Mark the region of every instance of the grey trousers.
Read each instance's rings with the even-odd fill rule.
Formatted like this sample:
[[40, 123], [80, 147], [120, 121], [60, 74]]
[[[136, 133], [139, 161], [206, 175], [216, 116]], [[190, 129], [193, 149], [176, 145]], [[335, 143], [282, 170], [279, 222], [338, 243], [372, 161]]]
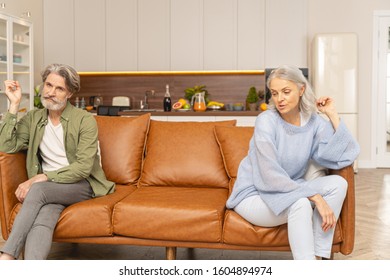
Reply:
[[83, 201], [91, 198], [93, 193], [90, 185], [87, 180], [83, 180], [72, 184], [63, 184], [51, 182], [46, 182], [34, 183], [31, 187], [23, 203], [20, 211], [16, 217], [9, 237], [1, 251], [17, 258], [18, 258], [24, 246], [25, 248], [25, 259], [34, 260], [39, 260], [46, 259], [50, 251], [54, 230], [61, 213], [65, 207], [75, 203]]
[[[334, 227], [326, 232], [322, 231], [322, 218], [313, 204], [306, 198], [301, 198], [280, 214], [278, 216], [274, 214], [261, 198], [258, 194], [245, 199], [236, 206], [234, 210], [241, 216], [252, 224], [260, 226], [271, 227], [287, 223], [288, 227], [288, 238], [294, 259], [304, 260], [307, 259], [313, 259], [317, 256], [326, 258], [330, 258], [334, 231]], [[336, 218], [338, 219], [347, 190], [347, 183], [345, 179], [337, 175], [330, 176], [320, 177], [310, 181], [309, 184], [315, 187], [333, 211]]]

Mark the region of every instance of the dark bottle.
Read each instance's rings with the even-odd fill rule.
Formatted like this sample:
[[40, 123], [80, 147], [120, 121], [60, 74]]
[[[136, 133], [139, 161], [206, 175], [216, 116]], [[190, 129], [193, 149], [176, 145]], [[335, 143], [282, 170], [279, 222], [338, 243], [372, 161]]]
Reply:
[[169, 86], [167, 83], [166, 88], [166, 92], [164, 96], [163, 107], [164, 107], [164, 111], [171, 111], [172, 106], [171, 99], [169, 91]]

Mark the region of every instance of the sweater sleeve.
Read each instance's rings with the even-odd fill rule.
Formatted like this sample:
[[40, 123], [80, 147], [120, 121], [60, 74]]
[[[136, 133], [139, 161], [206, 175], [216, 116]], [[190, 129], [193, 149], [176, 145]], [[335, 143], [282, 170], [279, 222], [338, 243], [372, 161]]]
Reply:
[[277, 216], [279, 214], [298, 199], [311, 196], [317, 193], [317, 191], [307, 186], [304, 180], [298, 182], [291, 179], [290, 177], [280, 164], [277, 155], [277, 149], [275, 145], [275, 131], [276, 123], [264, 122], [259, 117], [259, 121], [256, 125], [254, 136], [255, 153], [252, 158], [256, 161], [255, 166], [259, 166], [253, 172], [259, 172], [259, 174], [254, 174], [254, 184], [256, 188], [265, 202]]
[[360, 151], [359, 145], [349, 132], [343, 120], [335, 132], [330, 122], [323, 120], [315, 137], [313, 146], [312, 157], [316, 162], [322, 166], [333, 169], [340, 169], [349, 165], [351, 165], [358, 156]]

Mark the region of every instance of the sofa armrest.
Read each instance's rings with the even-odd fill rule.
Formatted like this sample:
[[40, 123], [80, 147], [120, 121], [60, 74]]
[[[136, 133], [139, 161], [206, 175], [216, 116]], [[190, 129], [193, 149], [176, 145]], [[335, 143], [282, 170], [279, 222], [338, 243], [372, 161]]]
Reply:
[[0, 151], [0, 214], [2, 234], [3, 238], [6, 239], [8, 238], [10, 218], [12, 210], [19, 202], [15, 196], [15, 192], [19, 184], [27, 180], [28, 179], [26, 167], [26, 154], [21, 152], [14, 154], [7, 154]]
[[354, 247], [355, 231], [355, 193], [354, 172], [353, 165], [346, 167], [339, 170], [330, 170], [330, 174], [339, 175], [343, 177], [347, 181], [348, 185], [347, 193], [343, 205], [339, 218], [341, 223], [341, 227], [343, 235], [343, 240], [340, 251], [345, 255], [352, 253]]

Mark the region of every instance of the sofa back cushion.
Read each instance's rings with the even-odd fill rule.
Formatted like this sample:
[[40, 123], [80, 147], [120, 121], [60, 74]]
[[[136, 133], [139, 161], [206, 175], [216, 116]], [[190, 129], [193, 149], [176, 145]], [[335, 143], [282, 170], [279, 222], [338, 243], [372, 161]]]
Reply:
[[137, 183], [141, 173], [142, 163], [145, 146], [146, 136], [149, 128], [150, 118], [150, 114], [145, 114], [138, 117], [120, 117], [96, 116], [96, 120], [98, 125], [98, 136], [100, 148], [102, 166], [108, 180], [112, 181], [118, 184], [127, 185]]
[[151, 120], [149, 132], [146, 145], [146, 156], [140, 181], [140, 186], [174, 186], [221, 187], [228, 188], [229, 179], [225, 170], [222, 157], [214, 134], [214, 128], [216, 125], [225, 126], [234, 126], [237, 121], [205, 122], [168, 122]]
[[226, 170], [230, 178], [236, 178], [239, 165], [243, 158], [248, 154], [249, 146], [250, 139], [252, 138], [254, 131], [254, 127], [229, 127], [215, 126], [215, 135], [221, 151]]

